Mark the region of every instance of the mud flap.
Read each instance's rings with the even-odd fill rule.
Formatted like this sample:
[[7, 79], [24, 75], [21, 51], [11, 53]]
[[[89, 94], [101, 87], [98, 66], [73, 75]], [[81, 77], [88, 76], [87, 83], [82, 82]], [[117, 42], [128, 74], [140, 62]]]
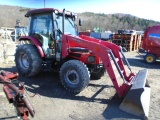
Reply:
[[143, 69], [145, 70], [140, 70], [136, 76], [135, 75], [135, 79], [130, 90], [129, 91], [126, 95], [119, 107], [122, 110], [129, 113], [137, 116], [142, 118], [143, 119], [148, 119], [149, 108], [150, 102], [150, 89], [149, 84], [148, 86], [146, 82], [148, 71], [147, 69]]

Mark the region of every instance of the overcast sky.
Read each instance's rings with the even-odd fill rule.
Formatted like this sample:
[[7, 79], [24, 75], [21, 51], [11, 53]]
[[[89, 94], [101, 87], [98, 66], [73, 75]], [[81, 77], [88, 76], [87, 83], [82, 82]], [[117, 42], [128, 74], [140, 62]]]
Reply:
[[86, 12], [103, 13], [107, 14], [114, 13], [122, 13], [129, 14], [142, 18], [158, 21], [160, 21], [160, 13], [159, 15], [160, 9], [160, 0], [0, 0], [0, 5], [9, 5], [26, 7], [33, 8], [43, 8], [45, 2], [45, 7], [50, 7], [60, 9], [66, 8], [64, 9], [75, 12]]

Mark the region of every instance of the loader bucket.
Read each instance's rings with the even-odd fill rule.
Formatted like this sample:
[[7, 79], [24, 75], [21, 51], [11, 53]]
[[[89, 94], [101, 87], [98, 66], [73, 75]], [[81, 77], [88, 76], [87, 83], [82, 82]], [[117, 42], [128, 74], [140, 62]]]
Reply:
[[122, 110], [129, 113], [137, 116], [142, 118], [143, 119], [148, 119], [149, 108], [150, 102], [150, 89], [149, 85], [146, 84], [146, 80], [148, 72], [147, 69], [146, 69], [139, 71], [137, 75], [136, 75], [133, 83], [131, 88], [126, 95], [119, 107]]

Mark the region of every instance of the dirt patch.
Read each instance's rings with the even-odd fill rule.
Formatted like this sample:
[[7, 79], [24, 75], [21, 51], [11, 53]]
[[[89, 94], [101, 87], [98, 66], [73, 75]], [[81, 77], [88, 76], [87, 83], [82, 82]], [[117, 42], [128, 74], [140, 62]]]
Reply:
[[[36, 111], [35, 117], [30, 119], [39, 120], [64, 120], [62, 119], [71, 120], [125, 120], [132, 119], [137, 120], [141, 120], [135, 116], [122, 111], [119, 108], [119, 104], [121, 103], [121, 99], [115, 94], [116, 92], [112, 83], [108, 75], [107, 74], [99, 80], [92, 80], [87, 88], [80, 93], [76, 95], [71, 94], [66, 91], [61, 85], [59, 76], [55, 73], [51, 72], [41, 72], [43, 73], [33, 78], [25, 78], [19, 77], [19, 81], [24, 81], [28, 91], [31, 94], [37, 93], [40, 94], [32, 98], [28, 97], [32, 103]], [[160, 61], [158, 61], [154, 64], [148, 64], [139, 58], [137, 53], [134, 52], [126, 53], [126, 54], [133, 70], [135, 74], [140, 70], [146, 68], [148, 69], [148, 81], [151, 87], [151, 96], [149, 116], [149, 120], [156, 120], [160, 119], [160, 95], [159, 97], [160, 90], [160, 81], [159, 83], [160, 75]], [[13, 107], [9, 105], [2, 91], [2, 84], [0, 90], [0, 119], [6, 119], [17, 120], [16, 115]], [[9, 71], [13, 72], [17, 71], [14, 64], [0, 64], [0, 69]]]

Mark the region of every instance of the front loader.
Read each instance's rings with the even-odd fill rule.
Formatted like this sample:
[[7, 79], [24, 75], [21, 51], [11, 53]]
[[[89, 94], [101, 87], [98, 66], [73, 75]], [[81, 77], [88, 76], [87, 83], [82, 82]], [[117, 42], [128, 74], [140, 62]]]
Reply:
[[[16, 51], [15, 57], [15, 61], [19, 74], [26, 77], [30, 77], [35, 76], [45, 69], [50, 70], [56, 71], [60, 73], [60, 79], [63, 86], [69, 91], [74, 93], [78, 93], [88, 86], [90, 79], [93, 78], [100, 79], [104, 74], [106, 70], [119, 96], [124, 98], [122, 104], [120, 105], [120, 109], [143, 118], [148, 118], [150, 95], [150, 87], [146, 83], [147, 76], [148, 72], [147, 69], [141, 70], [136, 74], [133, 73], [129, 64], [123, 52], [121, 47], [111, 43], [90, 37], [82, 35], [78, 36], [78, 32], [76, 23], [76, 15], [71, 12], [65, 11], [65, 9], [62, 11], [56, 9], [50, 8], [45, 8], [41, 9], [32, 10], [27, 12], [26, 17], [31, 17], [30, 25], [29, 36], [24, 36], [19, 39], [21, 42]], [[128, 71], [126, 70], [124, 63], [128, 66]], [[77, 22], [81, 25], [81, 19]]]

